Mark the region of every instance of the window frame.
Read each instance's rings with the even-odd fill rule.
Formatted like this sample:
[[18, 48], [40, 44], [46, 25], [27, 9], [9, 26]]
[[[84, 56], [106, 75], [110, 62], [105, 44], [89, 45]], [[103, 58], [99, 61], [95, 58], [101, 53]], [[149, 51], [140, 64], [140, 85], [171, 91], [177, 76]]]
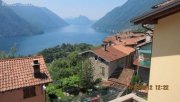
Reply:
[[23, 88], [23, 97], [24, 99], [34, 97], [36, 96], [36, 87], [34, 86], [29, 86], [31, 87], [27, 87]]

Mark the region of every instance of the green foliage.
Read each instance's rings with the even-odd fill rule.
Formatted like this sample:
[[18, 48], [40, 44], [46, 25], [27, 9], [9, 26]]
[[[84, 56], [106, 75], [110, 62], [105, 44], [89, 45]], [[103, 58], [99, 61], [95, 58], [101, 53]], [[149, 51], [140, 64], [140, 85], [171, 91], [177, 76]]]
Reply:
[[74, 52], [70, 53], [67, 57], [69, 64], [69, 66], [77, 66], [75, 65], [79, 62], [77, 62], [79, 58], [79, 56], [77, 52]]
[[138, 83], [139, 83], [140, 79], [139, 75], [134, 75], [132, 78], [131, 83], [134, 85]]
[[0, 51], [0, 59], [13, 58], [15, 57], [16, 49], [16, 45], [14, 44], [12, 48], [11, 46], [11, 49], [9, 53], [7, 53], [4, 51]]
[[55, 85], [51, 84], [49, 84], [46, 89], [46, 92], [49, 94], [55, 94], [56, 93], [56, 89]]
[[69, 67], [68, 62], [64, 59], [59, 59], [57, 60], [56, 60], [51, 63], [51, 67], [54, 68], [65, 68]]
[[49, 84], [46, 89], [46, 92], [49, 94], [53, 95], [53, 94], [57, 96], [58, 97], [64, 97], [64, 95], [62, 91], [63, 90], [58, 89], [58, 87], [53, 84]]
[[12, 58], [16, 57], [15, 56], [16, 50], [17, 52], [16, 45], [15, 43], [11, 48], [9, 53], [9, 57]]
[[64, 96], [63, 92], [67, 92], [74, 95], [78, 95], [79, 91], [78, 92], [79, 88], [82, 88], [86, 90], [93, 87], [94, 83], [93, 78], [93, 68], [91, 62], [88, 60], [84, 60], [77, 54], [83, 51], [88, 50], [92, 48], [92, 45], [84, 44], [77, 44], [73, 45], [69, 44], [63, 44], [52, 48], [43, 50], [43, 51], [39, 53], [42, 54], [44, 56], [47, 63], [48, 69], [51, 75], [53, 80], [53, 84], [48, 85], [47, 88], [47, 93], [50, 94], [54, 95], [61, 98], [61, 100], [65, 99], [69, 99], [71, 97]]
[[124, 30], [125, 29], [133, 29], [134, 24], [133, 24], [129, 21], [131, 20], [135, 17], [140, 15], [147, 11], [151, 10], [151, 7], [164, 1], [165, 0], [138, 0], [138, 4], [136, 0], [128, 0], [123, 6], [114, 8], [113, 10], [108, 13], [103, 17], [100, 19], [95, 23], [94, 22], [93, 28], [94, 28], [99, 31], [105, 32], [116, 33]]
[[100, 84], [98, 83], [102, 82], [102, 78], [97, 78], [94, 82], [94, 84]]
[[80, 74], [80, 84], [82, 88], [84, 88], [88, 89], [93, 87], [94, 80], [93, 79], [93, 72], [94, 74], [93, 66], [90, 60], [86, 59], [87, 60], [84, 60], [81, 70], [79, 76]]
[[8, 58], [8, 54], [4, 51], [1, 51], [0, 54], [0, 59], [3, 59]]
[[76, 87], [80, 86], [79, 85], [79, 81], [80, 81], [79, 77], [74, 75], [75, 76], [71, 76], [67, 78], [64, 78], [61, 80], [63, 88]]
[[59, 59], [54, 61], [50, 64], [49, 65], [49, 70], [52, 77], [54, 81], [55, 82], [59, 83], [59, 79], [60, 79], [72, 76], [72, 75], [76, 75], [79, 68], [77, 68], [79, 67], [75, 65], [71, 67], [70, 66], [68, 63], [69, 63], [69, 60], [63, 59]]
[[[88, 50], [90, 50], [93, 46], [89, 44], [81, 43], [79, 44], [73, 44], [75, 45], [69, 44], [64, 44], [56, 46], [56, 47], [45, 49], [42, 51], [38, 53], [42, 55], [43, 55], [45, 59], [46, 63], [49, 63], [60, 58], [64, 58], [63, 59], [68, 57], [69, 54], [69, 58], [71, 61], [71, 56], [77, 56], [78, 53]], [[71, 52], [75, 52], [73, 53], [71, 55]], [[76, 59], [78, 58], [73, 58]]]

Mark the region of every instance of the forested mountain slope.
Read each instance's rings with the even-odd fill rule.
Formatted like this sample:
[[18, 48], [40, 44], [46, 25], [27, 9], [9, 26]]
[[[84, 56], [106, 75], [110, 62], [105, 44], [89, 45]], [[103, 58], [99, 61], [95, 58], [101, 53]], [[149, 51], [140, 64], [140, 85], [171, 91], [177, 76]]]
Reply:
[[93, 28], [99, 31], [106, 32], [115, 33], [121, 31], [125, 29], [134, 29], [134, 25], [131, 24], [130, 21], [132, 18], [137, 16], [141, 14], [150, 10], [152, 6], [153, 6], [161, 2], [166, 1], [164, 0], [128, 0], [125, 4], [120, 7], [117, 7], [108, 13], [102, 18], [96, 22], [93, 26]]
[[25, 20], [20, 17], [12, 10], [7, 6], [2, 6], [2, 2], [0, 6], [0, 37], [9, 36], [22, 36], [29, 35], [40, 34], [44, 32], [42, 30], [37, 28], [38, 27], [33, 26], [30, 24]]

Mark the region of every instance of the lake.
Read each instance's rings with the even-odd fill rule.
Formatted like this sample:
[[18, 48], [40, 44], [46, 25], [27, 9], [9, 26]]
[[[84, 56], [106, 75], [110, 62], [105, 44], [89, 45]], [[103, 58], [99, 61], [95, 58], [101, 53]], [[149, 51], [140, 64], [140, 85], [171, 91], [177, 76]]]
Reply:
[[71, 25], [66, 27], [53, 30], [52, 31], [48, 31], [41, 35], [30, 36], [26, 37], [12, 37], [0, 38], [0, 50], [9, 51], [10, 47], [11, 47], [15, 44], [16, 44], [17, 50], [17, 55], [25, 55], [34, 54], [46, 48], [54, 47], [55, 46], [64, 43], [69, 43], [73, 44], [78, 43], [86, 43], [95, 45], [99, 45], [102, 44], [102, 40], [107, 36], [110, 34], [106, 33], [101, 33], [94, 30], [89, 26]]

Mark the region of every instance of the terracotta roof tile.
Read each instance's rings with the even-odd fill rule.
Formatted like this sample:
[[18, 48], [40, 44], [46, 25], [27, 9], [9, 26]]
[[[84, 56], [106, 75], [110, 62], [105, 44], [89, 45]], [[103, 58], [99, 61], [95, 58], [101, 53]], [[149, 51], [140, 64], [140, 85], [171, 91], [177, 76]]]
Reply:
[[128, 55], [131, 53], [135, 51], [135, 49], [133, 48], [121, 45], [116, 45], [118, 46], [111, 46], [113, 47], [118, 50], [119, 50], [124, 53]]
[[120, 33], [106, 37], [104, 40], [105, 44], [107, 42], [111, 42], [116, 45], [134, 45], [138, 43], [138, 41], [143, 40], [145, 39], [145, 35], [142, 33], [137, 33], [137, 34], [130, 32], [126, 33]]
[[127, 86], [130, 85], [131, 81], [132, 78], [134, 74], [134, 70], [129, 68], [124, 68], [118, 79], [114, 78], [110, 78], [109, 80], [115, 82], [119, 84], [122, 84]]
[[104, 47], [93, 49], [92, 52], [104, 59], [109, 62], [114, 61], [127, 56], [132, 52], [136, 51], [135, 50], [134, 48], [127, 47], [120, 45], [115, 45], [113, 46], [107, 46], [107, 50], [105, 51]]
[[[20, 88], [24, 87], [37, 85], [41, 84], [45, 84], [51, 82], [52, 80], [45, 64], [44, 60], [42, 56], [36, 56], [36, 57], [18, 58], [14, 59], [10, 59], [0, 60], [0, 92], [2, 92], [6, 91]], [[34, 73], [32, 64], [34, 59], [38, 59], [38, 60], [40, 64], [40, 69], [41, 73], [42, 73], [47, 76], [45, 79], [35, 78], [33, 73]]]

